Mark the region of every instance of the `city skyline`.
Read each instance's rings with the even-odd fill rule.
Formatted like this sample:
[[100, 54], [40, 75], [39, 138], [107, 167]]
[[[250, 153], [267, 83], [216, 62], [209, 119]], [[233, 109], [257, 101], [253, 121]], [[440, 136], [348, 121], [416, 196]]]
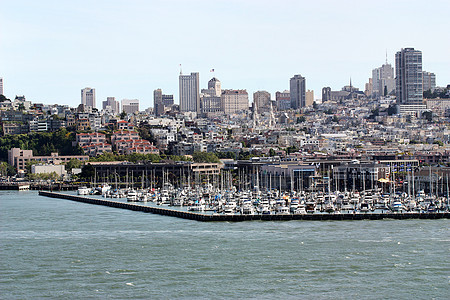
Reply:
[[[216, 1], [212, 7], [205, 1], [152, 1], [148, 2], [100, 1], [90, 4], [86, 11], [87, 3], [15, 1], [3, 4], [0, 21], [0, 34], [2, 45], [0, 52], [0, 75], [5, 81], [5, 96], [12, 98], [16, 95], [24, 95], [33, 102], [67, 104], [73, 106], [79, 104], [79, 89], [89, 86], [96, 89], [96, 102], [100, 103], [110, 97], [118, 99], [139, 99], [142, 109], [153, 106], [153, 92], [157, 87], [174, 96], [175, 102], [179, 104], [178, 79], [181, 63], [184, 74], [200, 72], [200, 89], [205, 88], [212, 77], [217, 77], [222, 83], [224, 89], [246, 89], [249, 94], [263, 90], [268, 91], [274, 99], [275, 92], [289, 89], [289, 78], [298, 73], [307, 78], [306, 89], [315, 91], [316, 97], [320, 98], [322, 88], [328, 86], [338, 91], [352, 79], [353, 85], [363, 90], [372, 70], [385, 63], [387, 52], [388, 64], [395, 65], [395, 52], [403, 48], [418, 48], [423, 54], [423, 70], [436, 74], [436, 86], [447, 86], [450, 76], [450, 43], [446, 39], [446, 13], [450, 8], [450, 4], [443, 1], [430, 1], [426, 7], [420, 1], [379, 1], [372, 3], [319, 1], [315, 3], [285, 1], [276, 4], [269, 1]], [[291, 39], [297, 27], [302, 29], [299, 38]], [[157, 40], [165, 41], [159, 47], [154, 46]], [[88, 47], [79, 47], [87, 42]]]

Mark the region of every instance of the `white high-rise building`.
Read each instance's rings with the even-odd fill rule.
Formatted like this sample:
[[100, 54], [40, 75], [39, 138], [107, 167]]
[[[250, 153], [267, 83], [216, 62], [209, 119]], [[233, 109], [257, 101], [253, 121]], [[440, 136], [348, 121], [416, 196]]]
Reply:
[[199, 73], [198, 72], [188, 75], [179, 75], [179, 82], [180, 112], [195, 112], [200, 113], [200, 100], [199, 77]]
[[422, 52], [413, 48], [404, 48], [396, 53], [396, 85], [397, 103], [399, 106], [401, 114], [406, 113], [411, 113], [420, 111], [426, 108], [423, 102], [423, 85], [422, 62]]
[[123, 99], [122, 102], [122, 112], [124, 112], [128, 114], [134, 114], [135, 112], [139, 112], [139, 100], [137, 99]]
[[87, 87], [81, 90], [81, 104], [82, 104], [86, 107], [90, 107], [95, 108], [96, 106], [95, 93], [95, 89], [88, 87]]
[[3, 90], [4, 86], [3, 79], [4, 78], [0, 77], [0, 95], [4, 95], [4, 88]]

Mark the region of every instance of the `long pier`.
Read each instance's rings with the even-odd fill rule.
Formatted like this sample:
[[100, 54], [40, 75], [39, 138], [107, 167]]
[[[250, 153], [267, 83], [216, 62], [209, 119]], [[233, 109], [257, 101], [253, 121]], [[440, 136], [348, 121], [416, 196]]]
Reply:
[[165, 208], [147, 206], [131, 203], [121, 202], [60, 193], [43, 191], [39, 191], [40, 196], [63, 199], [85, 203], [112, 207], [145, 212], [193, 220], [200, 221], [224, 221], [233, 222], [257, 220], [272, 221], [305, 220], [313, 221], [330, 220], [370, 220], [393, 219], [435, 219], [450, 218], [450, 212], [446, 212], [420, 213], [416, 212], [410, 213], [395, 213], [391, 212], [385, 213], [359, 213], [337, 214], [278, 214], [263, 215], [259, 214], [249, 215], [232, 215], [196, 213], [187, 211], [182, 211]]

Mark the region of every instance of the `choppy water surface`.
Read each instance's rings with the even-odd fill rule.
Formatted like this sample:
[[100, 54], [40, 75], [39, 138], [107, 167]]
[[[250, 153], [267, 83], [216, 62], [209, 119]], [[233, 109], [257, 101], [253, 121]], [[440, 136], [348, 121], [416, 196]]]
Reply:
[[0, 244], [1, 250], [0, 273], [0, 299], [59, 298], [153, 298], [307, 298], [332, 299], [337, 298], [434, 299], [447, 299], [450, 292], [450, 220], [407, 220], [310, 222], [306, 221], [273, 222], [205, 223], [38, 196], [36, 192], [0, 191]]

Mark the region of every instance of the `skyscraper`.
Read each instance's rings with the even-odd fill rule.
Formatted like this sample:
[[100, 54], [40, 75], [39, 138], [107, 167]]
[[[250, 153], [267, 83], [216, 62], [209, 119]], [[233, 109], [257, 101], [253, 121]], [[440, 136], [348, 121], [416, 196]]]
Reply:
[[300, 75], [293, 75], [295, 76], [290, 79], [290, 88], [291, 108], [294, 109], [298, 109], [306, 106], [306, 79]]
[[95, 93], [95, 89], [88, 87], [87, 87], [81, 90], [81, 104], [82, 104], [86, 107], [90, 107], [95, 108], [96, 106]]
[[3, 86], [4, 86], [3, 82], [3, 78], [1, 76], [0, 79], [0, 95], [4, 95], [4, 93]]
[[162, 98], [162, 91], [161, 89], [158, 89], [154, 90], [154, 114], [157, 116], [161, 116], [164, 112], [164, 104]]
[[[395, 90], [394, 68], [387, 62], [378, 68], [372, 70], [372, 93], [374, 97], [378, 98], [381, 96], [386, 96]], [[386, 95], [385, 94], [386, 91]]]
[[179, 79], [179, 86], [180, 108], [180, 112], [195, 112], [200, 113], [200, 101], [199, 78], [199, 73], [198, 72], [188, 75], [184, 75], [180, 74]]
[[120, 113], [120, 105], [119, 101], [117, 101], [116, 102], [115, 97], [107, 97], [107, 100], [102, 102], [103, 107], [102, 105], [103, 110], [107, 110], [109, 106], [109, 109], [110, 107], [112, 113], [116, 114]]
[[396, 85], [397, 103], [400, 109], [400, 113], [407, 113], [420, 111], [426, 107], [423, 104], [423, 92], [422, 57], [422, 52], [413, 48], [405, 48], [397, 52], [395, 57], [396, 61]]

